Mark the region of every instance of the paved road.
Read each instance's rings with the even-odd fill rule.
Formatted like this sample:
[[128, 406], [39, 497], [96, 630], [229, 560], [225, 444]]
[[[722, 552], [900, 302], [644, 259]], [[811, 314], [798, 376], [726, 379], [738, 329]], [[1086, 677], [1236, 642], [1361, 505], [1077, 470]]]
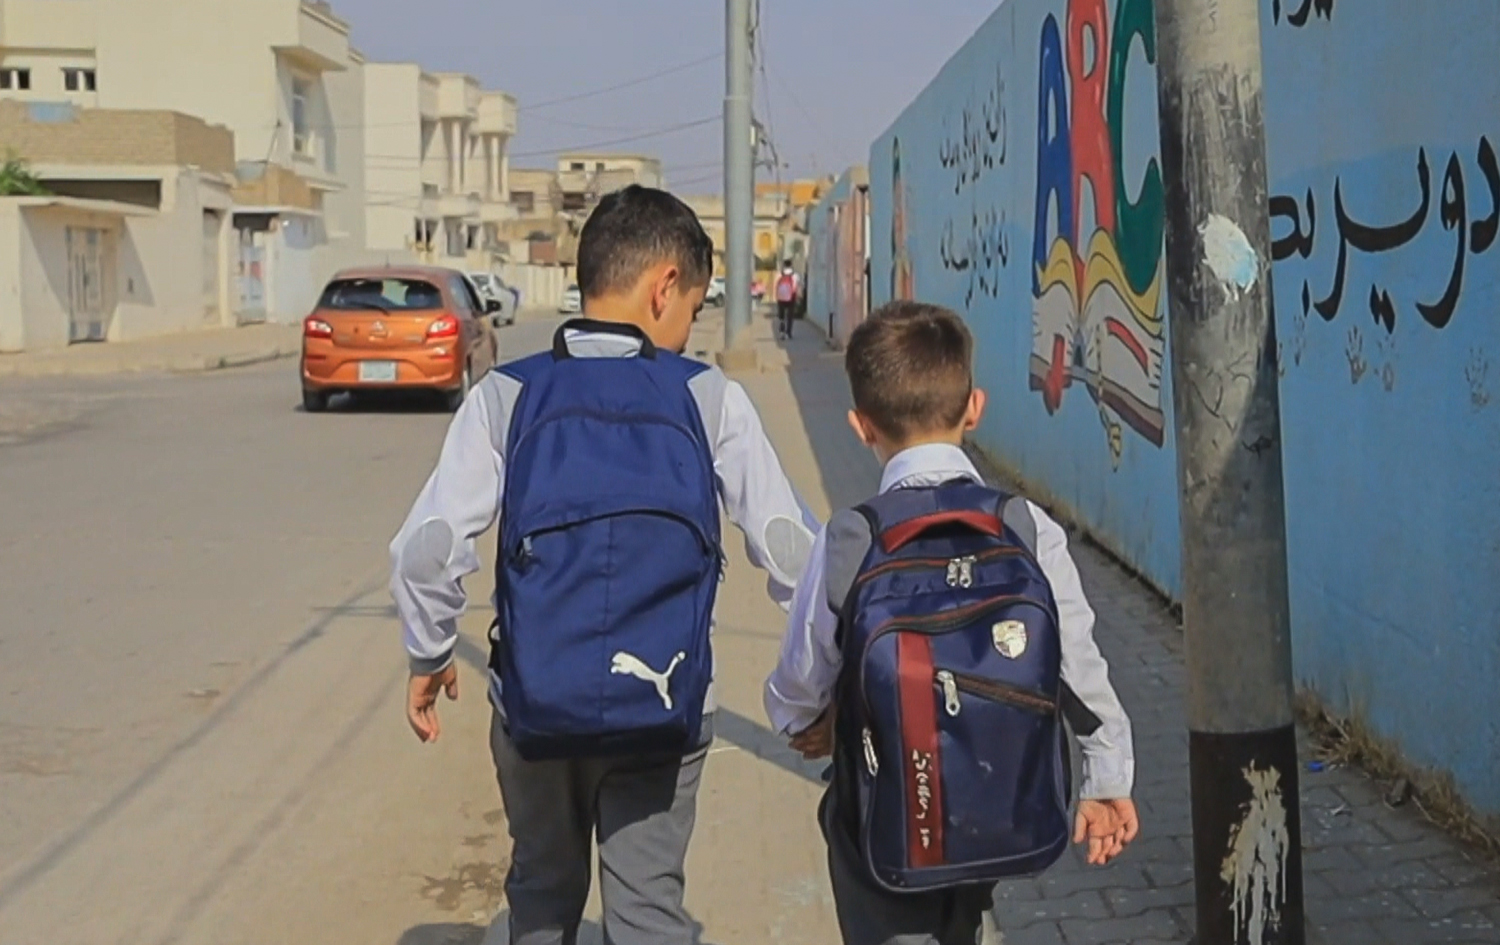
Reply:
[[[467, 921], [496, 903], [505, 862], [496, 835], [498, 801], [485, 758], [472, 750], [487, 722], [479, 676], [471, 669], [444, 743], [424, 749], [407, 732], [400, 707], [406, 671], [387, 604], [385, 546], [428, 470], [446, 428], [447, 416], [417, 404], [309, 416], [300, 413], [293, 361], [203, 376], [0, 381], [0, 943], [381, 943], [442, 941], [443, 918]], [[501, 333], [506, 355], [541, 349], [554, 322], [525, 321]], [[483, 638], [482, 612], [464, 628], [470, 640]]]

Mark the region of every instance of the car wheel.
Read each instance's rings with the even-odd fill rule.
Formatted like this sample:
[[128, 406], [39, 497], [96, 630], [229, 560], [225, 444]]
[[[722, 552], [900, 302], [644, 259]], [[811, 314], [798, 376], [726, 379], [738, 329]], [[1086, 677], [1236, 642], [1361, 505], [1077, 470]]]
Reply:
[[327, 410], [331, 396], [329, 392], [303, 389], [303, 408], [306, 413], [320, 413]]
[[472, 387], [472, 380], [471, 369], [467, 365], [463, 372], [460, 388], [445, 393], [445, 406], [448, 412], [456, 412], [462, 405]]

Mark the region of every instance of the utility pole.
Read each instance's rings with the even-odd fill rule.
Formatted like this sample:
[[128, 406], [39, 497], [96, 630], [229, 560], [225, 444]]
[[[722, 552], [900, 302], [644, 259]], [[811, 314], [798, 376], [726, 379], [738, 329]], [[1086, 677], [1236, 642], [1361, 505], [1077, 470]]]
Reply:
[[1276, 335], [1272, 309], [1271, 262], [1258, 0], [1155, 0], [1161, 152], [1165, 185], [1167, 270], [1183, 557], [1197, 945], [1305, 945], [1297, 755], [1294, 719]]
[[751, 284], [753, 276], [753, 224], [754, 202], [753, 167], [751, 25], [753, 0], [726, 0], [726, 92], [724, 108], [724, 158], [725, 252], [726, 270], [725, 348], [732, 351], [746, 344], [751, 321]]

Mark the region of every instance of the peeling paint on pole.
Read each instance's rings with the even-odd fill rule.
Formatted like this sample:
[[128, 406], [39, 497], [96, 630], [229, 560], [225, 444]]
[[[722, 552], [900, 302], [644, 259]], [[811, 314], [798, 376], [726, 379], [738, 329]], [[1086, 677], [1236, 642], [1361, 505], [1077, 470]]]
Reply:
[[1278, 771], [1248, 767], [1242, 772], [1251, 789], [1251, 799], [1243, 808], [1244, 818], [1234, 827], [1220, 873], [1221, 878], [1231, 891], [1235, 929], [1252, 945], [1264, 945], [1267, 931], [1278, 929], [1281, 920], [1280, 905], [1286, 898], [1287, 871], [1286, 866], [1290, 841], [1287, 812]]

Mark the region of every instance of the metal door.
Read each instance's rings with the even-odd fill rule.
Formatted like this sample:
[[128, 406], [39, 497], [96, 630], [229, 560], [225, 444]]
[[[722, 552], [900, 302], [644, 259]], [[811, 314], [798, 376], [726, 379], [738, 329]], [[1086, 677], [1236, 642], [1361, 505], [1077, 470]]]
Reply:
[[99, 228], [70, 226], [64, 230], [68, 263], [68, 296], [69, 342], [104, 341], [107, 334], [106, 302], [104, 286], [105, 268], [105, 231]]

